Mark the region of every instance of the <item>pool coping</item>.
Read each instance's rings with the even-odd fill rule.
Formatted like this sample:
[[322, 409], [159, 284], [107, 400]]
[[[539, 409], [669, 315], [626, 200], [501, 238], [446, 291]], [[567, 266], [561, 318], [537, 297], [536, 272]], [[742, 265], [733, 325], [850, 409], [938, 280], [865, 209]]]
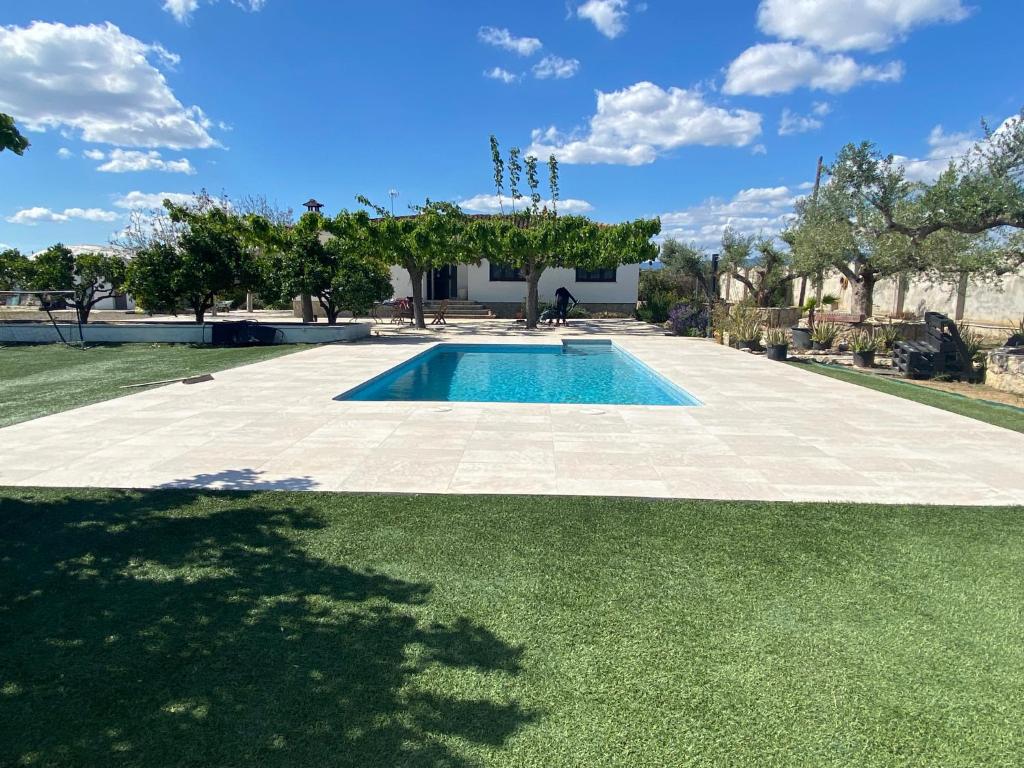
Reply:
[[[569, 339], [561, 339], [561, 344], [510, 342], [504, 343], [482, 342], [451, 342], [441, 341], [429, 344], [427, 348], [397, 363], [366, 380], [334, 396], [333, 400], [343, 402], [447, 403], [500, 403], [510, 405], [561, 405], [576, 406], [686, 408], [702, 407], [705, 403], [690, 391], [670, 379], [622, 345], [610, 339]], [[440, 348], [473, 347], [496, 347], [528, 349], [542, 347], [565, 350], [569, 346], [598, 346], [610, 348], [638, 367], [641, 373], [651, 378], [676, 398], [692, 401], [675, 403], [614, 403], [583, 401], [547, 401], [431, 399], [401, 400], [397, 399], [359, 400], [351, 396], [370, 387], [400, 370], [415, 365], [416, 361], [436, 353]]]

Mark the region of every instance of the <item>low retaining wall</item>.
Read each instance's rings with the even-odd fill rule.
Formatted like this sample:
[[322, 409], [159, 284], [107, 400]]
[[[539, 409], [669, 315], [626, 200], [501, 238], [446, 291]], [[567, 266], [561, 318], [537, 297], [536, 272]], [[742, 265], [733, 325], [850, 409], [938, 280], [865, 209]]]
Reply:
[[985, 379], [985, 383], [994, 388], [1002, 391], [1024, 396], [1024, 347], [1004, 347], [988, 352]]
[[[91, 343], [173, 343], [210, 344], [213, 323], [140, 322], [116, 322], [112, 323], [89, 323], [82, 327], [83, 338], [79, 337], [77, 325], [58, 323], [60, 332], [69, 341]], [[370, 336], [370, 323], [345, 323], [336, 325], [285, 323], [261, 323], [260, 327], [277, 329], [275, 344], [308, 343], [325, 343], [356, 340]], [[56, 343], [60, 341], [58, 330], [51, 323], [27, 322], [0, 323], [0, 343]]]

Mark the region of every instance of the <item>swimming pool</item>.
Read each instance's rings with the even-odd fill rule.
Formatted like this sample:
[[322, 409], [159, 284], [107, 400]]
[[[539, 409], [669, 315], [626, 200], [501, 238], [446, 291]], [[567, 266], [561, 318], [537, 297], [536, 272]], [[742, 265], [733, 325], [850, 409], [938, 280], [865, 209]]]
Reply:
[[691, 406], [701, 404], [694, 397], [669, 381], [620, 347], [609, 342], [584, 341], [550, 345], [495, 344], [439, 344], [353, 389], [339, 395], [334, 399], [364, 401], [438, 401], [615, 404]]

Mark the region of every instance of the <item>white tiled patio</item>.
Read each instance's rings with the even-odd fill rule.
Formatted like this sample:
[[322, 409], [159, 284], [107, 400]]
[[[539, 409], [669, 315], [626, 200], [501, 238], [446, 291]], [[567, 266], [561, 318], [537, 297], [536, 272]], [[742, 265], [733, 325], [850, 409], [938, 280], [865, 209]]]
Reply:
[[703, 401], [700, 407], [664, 407], [454, 403], [342, 402], [334, 396], [418, 353], [438, 340], [551, 344], [564, 332], [511, 333], [509, 324], [460, 325], [422, 335], [410, 331], [352, 344], [327, 346], [215, 374], [215, 381], [190, 386], [176, 384], [0, 429], [0, 485], [135, 487], [177, 486], [348, 491], [620, 495], [726, 499], [968, 504], [1024, 504], [1024, 489], [1016, 478], [1024, 446], [1024, 435], [725, 348], [706, 340], [669, 338], [621, 320], [568, 332], [601, 332]]

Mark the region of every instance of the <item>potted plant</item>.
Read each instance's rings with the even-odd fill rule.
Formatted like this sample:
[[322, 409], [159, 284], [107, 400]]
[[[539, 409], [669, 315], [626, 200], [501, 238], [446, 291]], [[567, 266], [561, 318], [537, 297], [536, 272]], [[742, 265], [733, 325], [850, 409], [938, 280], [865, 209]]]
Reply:
[[839, 302], [839, 298], [832, 294], [826, 294], [822, 296], [821, 303], [823, 305], [828, 306], [830, 310], [834, 311]]
[[754, 307], [738, 305], [734, 309], [729, 323], [730, 339], [735, 339], [738, 348], [758, 349], [762, 334], [759, 315]]
[[878, 342], [870, 332], [866, 331], [861, 331], [855, 335], [850, 343], [850, 349], [852, 350], [853, 362], [856, 367], [866, 368], [870, 368], [874, 366], [875, 353], [878, 348]]
[[784, 330], [780, 328], [773, 328], [768, 330], [764, 337], [767, 359], [775, 361], [785, 361], [787, 356], [788, 346], [788, 340]]
[[840, 334], [840, 327], [836, 324], [832, 322], [820, 322], [816, 324], [811, 336], [813, 350], [829, 350]]
[[808, 327], [792, 326], [791, 331], [794, 347], [798, 349], [811, 349], [812, 345], [811, 335], [813, 331], [815, 323], [815, 311], [817, 306], [817, 302], [813, 297], [809, 297], [803, 306], [803, 310], [807, 313], [808, 323]]

